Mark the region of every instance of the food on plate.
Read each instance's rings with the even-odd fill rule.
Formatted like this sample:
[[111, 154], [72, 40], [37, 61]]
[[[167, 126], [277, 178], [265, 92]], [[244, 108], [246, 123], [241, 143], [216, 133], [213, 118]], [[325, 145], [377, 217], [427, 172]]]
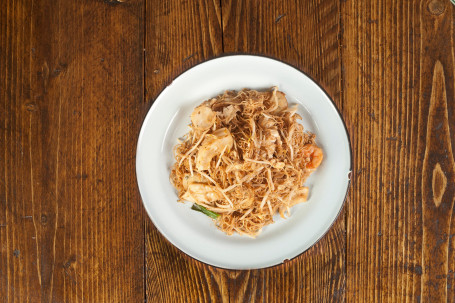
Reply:
[[297, 105], [289, 106], [285, 94], [274, 87], [265, 91], [246, 89], [239, 91], [228, 91], [197, 106], [191, 115], [190, 130], [174, 148], [175, 163], [172, 168], [170, 176], [171, 182], [178, 192], [179, 201], [189, 201], [194, 203], [192, 209], [202, 212], [214, 220], [218, 228], [230, 236], [235, 232], [253, 237], [259, 234], [264, 226], [273, 223], [273, 215], [278, 212], [281, 217], [289, 216], [291, 207], [308, 200], [309, 188], [303, 185], [309, 175], [316, 170], [323, 160], [323, 152], [315, 143], [315, 135], [305, 130], [298, 120], [302, 119], [297, 113]]

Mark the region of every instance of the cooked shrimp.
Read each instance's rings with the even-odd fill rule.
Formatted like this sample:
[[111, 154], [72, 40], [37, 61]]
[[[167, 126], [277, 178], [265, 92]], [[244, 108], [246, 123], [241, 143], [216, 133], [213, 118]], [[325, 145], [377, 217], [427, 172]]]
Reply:
[[323, 159], [323, 154], [322, 149], [317, 146], [314, 144], [307, 144], [303, 147], [304, 153], [310, 158], [310, 162], [305, 166], [309, 169], [316, 169], [321, 163]]

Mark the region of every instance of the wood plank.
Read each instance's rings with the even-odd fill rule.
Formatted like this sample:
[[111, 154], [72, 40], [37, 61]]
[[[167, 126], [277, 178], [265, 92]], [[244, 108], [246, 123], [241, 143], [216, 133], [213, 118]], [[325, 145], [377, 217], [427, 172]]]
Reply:
[[[219, 1], [211, 0], [185, 1], [164, 1], [152, 0], [146, 2], [146, 40], [145, 44], [146, 52], [145, 78], [147, 107], [151, 106], [154, 100], [159, 94], [178, 74], [200, 62], [222, 53], [221, 16]], [[220, 288], [220, 281], [224, 278], [222, 272], [192, 259], [177, 249], [164, 238], [147, 217], [146, 221], [146, 293], [148, 302], [196, 302], [201, 301], [212, 302], [220, 302], [222, 294], [227, 290]]]
[[326, 89], [340, 110], [342, 106], [340, 96], [340, 60], [339, 45], [340, 23], [339, 12], [340, 6], [337, 1], [324, 0], [300, 1], [262, 1], [223, 0], [222, 5], [224, 48], [225, 53], [244, 52], [269, 56], [279, 59], [295, 66], [308, 74]]
[[[339, 1], [326, 0], [316, 1], [233, 1], [222, 1], [223, 33], [224, 50], [229, 53], [242, 52], [266, 55], [276, 58], [293, 65], [307, 73], [323, 86], [332, 97], [339, 109], [343, 109], [340, 97], [341, 87], [339, 41], [340, 22], [339, 17]], [[339, 302], [344, 301], [345, 283], [344, 259], [345, 241], [344, 213], [342, 213], [329, 232], [316, 245], [300, 256], [284, 265], [262, 270], [227, 272], [222, 288], [228, 289], [227, 299], [234, 302]]]
[[[226, 52], [245, 52], [261, 53], [278, 57], [305, 70], [322, 83], [341, 107], [340, 98], [339, 21], [339, 7], [337, 1], [327, 1], [282, 5], [271, 3], [222, 1], [222, 13], [216, 3], [200, 1], [189, 3], [147, 1], [146, 74], [147, 100], [153, 100], [165, 86], [184, 69], [222, 52], [222, 41]], [[146, 253], [147, 273], [147, 300], [151, 302], [196, 301], [250, 302], [282, 300], [291, 302], [328, 300], [344, 301], [344, 214], [342, 214], [330, 232], [314, 247], [300, 257], [284, 265], [265, 270], [243, 271], [231, 271], [214, 268], [193, 260], [177, 250], [162, 237], [147, 219]], [[221, 14], [223, 19], [224, 36], [221, 42]], [[296, 25], [295, 19], [307, 20], [301, 25]]]
[[352, 123], [350, 127], [355, 163], [351, 201], [347, 210], [347, 300], [358, 302], [390, 301], [395, 302], [451, 302], [455, 300], [454, 283], [455, 257], [453, 213], [455, 190], [453, 186], [455, 179], [453, 153], [455, 122], [453, 118], [455, 108], [454, 79], [454, 7], [447, 1], [378, 1], [362, 2], [348, 0], [342, 3], [343, 37], [344, 102], [345, 112]]
[[146, 51], [145, 77], [147, 101], [151, 104], [161, 91], [179, 74], [198, 63], [222, 53], [221, 18], [221, 12], [219, 2], [215, 0], [181, 1], [168, 1], [148, 0], [146, 6], [146, 39], [145, 43]]
[[17, 0], [3, 2], [0, 20], [0, 92], [1, 96], [0, 187], [0, 298], [8, 302], [112, 302], [129, 301], [138, 302], [144, 300], [143, 270], [144, 252], [143, 212], [136, 184], [134, 169], [135, 146], [143, 112], [143, 0], [134, 0], [124, 3], [113, 1], [33, 1]]

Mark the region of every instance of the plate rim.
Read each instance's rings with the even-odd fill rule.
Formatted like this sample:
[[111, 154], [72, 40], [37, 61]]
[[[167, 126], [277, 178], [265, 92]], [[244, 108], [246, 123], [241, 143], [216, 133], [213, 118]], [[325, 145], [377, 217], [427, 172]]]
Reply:
[[[299, 257], [309, 250], [321, 241], [332, 228], [342, 212], [346, 205], [348, 195], [350, 191], [353, 163], [353, 156], [351, 144], [351, 140], [346, 123], [341, 113], [332, 98], [322, 86], [312, 77], [293, 64], [284, 61], [271, 56], [260, 54], [237, 53], [233, 54], [229, 53], [224, 53], [202, 61], [182, 71], [175, 77], [159, 92], [149, 108], [142, 122], [136, 145], [135, 166], [136, 181], [142, 204], [146, 212], [148, 217], [158, 231], [165, 240], [189, 258], [215, 268], [226, 270], [242, 270], [265, 269], [269, 269], [287, 264]], [[242, 269], [236, 268], [230, 268], [217, 265], [211, 264], [187, 253], [171, 241], [155, 223], [146, 206], [141, 193], [138, 176], [138, 162], [137, 157], [140, 144], [141, 144], [144, 130], [144, 126], [152, 112], [154, 108], [155, 104], [163, 93], [177, 80], [183, 75], [195, 68], [206, 63], [230, 57], [247, 57], [268, 59], [288, 66], [307, 77], [309, 79], [323, 92], [330, 102], [330, 104], [335, 110], [343, 125], [348, 144], [349, 154], [349, 163], [348, 180], [345, 194], [339, 210], [327, 229], [314, 243], [290, 259], [284, 259], [282, 262], [268, 266], [262, 267], [251, 267]]]

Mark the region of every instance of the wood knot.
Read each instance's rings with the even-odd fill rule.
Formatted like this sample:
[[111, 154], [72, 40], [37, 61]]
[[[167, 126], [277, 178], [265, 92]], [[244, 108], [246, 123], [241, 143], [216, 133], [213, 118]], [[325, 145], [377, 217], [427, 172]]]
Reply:
[[37, 72], [37, 76], [41, 78], [42, 78], [43, 90], [44, 94], [45, 93], [47, 92], [47, 88], [49, 77], [49, 67], [46, 61], [42, 64], [41, 69], [41, 70]]
[[76, 256], [75, 255], [71, 255], [68, 259], [63, 265], [63, 268], [66, 269], [70, 268], [74, 263], [75, 265], [76, 260]]
[[46, 225], [48, 220], [47, 216], [44, 214], [43, 215], [42, 213], [41, 218], [40, 220], [42, 225]]
[[441, 204], [442, 198], [446, 188], [447, 183], [447, 179], [438, 162], [433, 170], [432, 178], [432, 182], [433, 200], [437, 208]]
[[437, 16], [442, 14], [445, 10], [445, 5], [443, 1], [439, 0], [431, 0], [428, 4], [428, 10], [432, 15], [436, 15]]
[[104, 0], [104, 4], [105, 3], [112, 6], [120, 4], [129, 1], [127, 0]]
[[36, 103], [32, 102], [29, 102], [25, 104], [25, 109], [30, 112], [34, 112], [38, 111], [38, 107]]
[[278, 23], [282, 18], [286, 16], [286, 14], [282, 14], [280, 15], [275, 19], [275, 23]]

